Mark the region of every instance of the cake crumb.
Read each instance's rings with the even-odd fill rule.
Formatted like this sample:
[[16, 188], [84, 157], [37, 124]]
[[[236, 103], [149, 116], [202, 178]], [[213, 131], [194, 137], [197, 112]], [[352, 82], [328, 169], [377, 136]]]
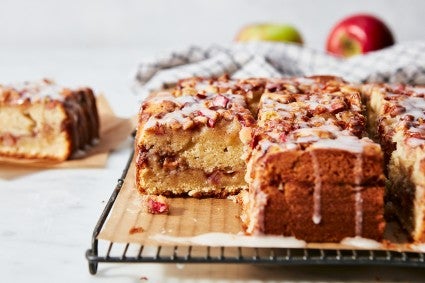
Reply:
[[131, 235], [133, 234], [140, 233], [144, 232], [144, 231], [143, 227], [137, 227], [136, 226], [132, 227], [129, 231], [130, 236]]
[[166, 197], [160, 195], [158, 196], [150, 195], [152, 196], [148, 196], [147, 201], [147, 209], [149, 213], [154, 214], [161, 214], [168, 213], [169, 211], [169, 205], [168, 205]]

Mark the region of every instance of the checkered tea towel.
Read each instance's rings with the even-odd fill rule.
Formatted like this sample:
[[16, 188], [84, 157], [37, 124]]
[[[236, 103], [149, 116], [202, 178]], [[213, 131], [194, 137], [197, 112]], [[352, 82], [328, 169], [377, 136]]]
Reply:
[[180, 51], [171, 52], [153, 59], [140, 62], [137, 70], [135, 88], [136, 93], [143, 99], [150, 91], [162, 88], [174, 83], [180, 79], [192, 76], [200, 76], [204, 77], [219, 76], [227, 72], [232, 78], [257, 77], [275, 77], [323, 74], [340, 76], [351, 82], [380, 82], [401, 83], [417, 85], [425, 85], [425, 42], [415, 42], [399, 44], [386, 49], [347, 59], [338, 58], [319, 51], [291, 44], [260, 42], [252, 42], [241, 44], [236, 44], [229, 46], [211, 46], [207, 48], [192, 46]]

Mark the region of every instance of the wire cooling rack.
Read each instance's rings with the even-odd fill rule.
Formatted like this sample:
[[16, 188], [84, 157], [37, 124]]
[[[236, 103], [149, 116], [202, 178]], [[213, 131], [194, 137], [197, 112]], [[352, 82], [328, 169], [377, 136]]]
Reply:
[[425, 267], [425, 253], [413, 252], [403, 252], [379, 250], [359, 250], [292, 248], [257, 248], [233, 247], [187, 246], [148, 246], [130, 243], [123, 244], [99, 240], [97, 238], [105, 223], [120, 191], [132, 161], [134, 152], [132, 152], [123, 172], [94, 229], [91, 244], [91, 248], [86, 251], [86, 257], [88, 261], [90, 273], [94, 275], [97, 271], [99, 263], [199, 263], [234, 263], [293, 265], [373, 265], [419, 267]]

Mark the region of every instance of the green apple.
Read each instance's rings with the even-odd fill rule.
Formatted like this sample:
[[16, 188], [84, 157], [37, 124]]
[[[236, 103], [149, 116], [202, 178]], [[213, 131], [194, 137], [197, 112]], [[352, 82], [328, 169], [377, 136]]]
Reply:
[[286, 24], [280, 24], [264, 23], [262, 24], [254, 24], [246, 26], [236, 35], [235, 41], [239, 42], [254, 41], [265, 41], [286, 42], [290, 42], [295, 43], [302, 44], [303, 42], [302, 36], [294, 26]]

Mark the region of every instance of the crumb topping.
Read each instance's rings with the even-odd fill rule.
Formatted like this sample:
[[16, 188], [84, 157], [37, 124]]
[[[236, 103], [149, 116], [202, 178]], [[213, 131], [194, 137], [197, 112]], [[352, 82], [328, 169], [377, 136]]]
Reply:
[[381, 134], [388, 135], [393, 135], [398, 132], [409, 146], [413, 147], [424, 146], [425, 144], [425, 93], [424, 89], [402, 86], [387, 86], [380, 89], [383, 93], [384, 103], [381, 114], [383, 118], [378, 123]]
[[162, 92], [152, 98], [145, 101], [142, 107], [142, 120], [145, 119], [144, 130], [155, 130], [159, 127], [164, 126], [174, 129], [181, 129], [186, 130], [194, 127], [197, 125], [206, 125], [209, 127], [214, 127], [216, 123], [222, 119], [227, 121], [231, 121], [236, 118], [244, 125], [250, 125], [254, 123], [251, 115], [247, 109], [246, 101], [242, 95], [230, 93], [219, 93], [209, 92], [203, 88], [202, 89], [190, 88], [186, 88], [182, 94], [180, 90], [172, 92]]
[[252, 148], [257, 146], [256, 139], [263, 150], [274, 144], [289, 150], [299, 148], [303, 149], [312, 146], [312, 148], [337, 148], [349, 150], [355, 152], [362, 152], [364, 145], [372, 143], [368, 138], [364, 138], [366, 120], [362, 113], [361, 95], [358, 89], [339, 80], [331, 80], [307, 78], [298, 78], [296, 79], [275, 79], [266, 86], [268, 91], [262, 97], [260, 101], [260, 109], [258, 123], [259, 127], [256, 132], [257, 138], [253, 140]]

